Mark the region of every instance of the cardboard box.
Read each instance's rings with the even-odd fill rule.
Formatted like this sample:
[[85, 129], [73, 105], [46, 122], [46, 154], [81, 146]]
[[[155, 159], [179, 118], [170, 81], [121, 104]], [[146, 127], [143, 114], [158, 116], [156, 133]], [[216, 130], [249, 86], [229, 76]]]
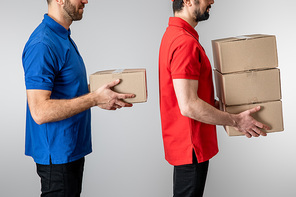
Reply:
[[214, 72], [217, 96], [226, 106], [233, 105], [239, 105], [246, 104], [279, 100], [281, 99], [280, 70], [276, 68], [274, 69], [261, 70], [257, 70], [246, 72], [241, 72], [226, 74], [222, 74], [216, 70]]
[[146, 102], [147, 100], [147, 96], [146, 73], [146, 69], [120, 69], [118, 70], [114, 70], [100, 71], [90, 75], [90, 91], [92, 92], [99, 88], [103, 85], [113, 81], [117, 79], [120, 79], [121, 81], [118, 85], [113, 88], [114, 91], [120, 93], [131, 93], [136, 95], [136, 97], [123, 100], [129, 103], [135, 103]]
[[267, 35], [258, 34], [254, 35], [250, 35], [214, 40], [212, 40], [212, 44], [215, 68], [222, 73], [227, 73], [258, 69], [276, 68], [278, 65], [278, 61], [276, 43], [276, 38], [272, 35]]
[[[232, 106], [226, 107], [228, 106], [223, 105], [224, 111], [226, 111], [233, 114], [237, 114], [246, 110], [251, 109], [257, 106], [261, 106], [261, 110], [258, 112], [251, 115], [256, 119], [256, 120], [265, 124], [271, 127], [271, 129], [272, 130], [264, 131], [268, 133], [273, 132], [277, 132], [282, 131], [284, 130], [283, 123], [282, 106], [282, 102], [280, 101], [274, 101], [272, 102], [268, 102], [253, 104], [236, 106]], [[225, 129], [229, 136], [238, 136], [243, 134], [232, 127], [229, 126], [225, 126]]]

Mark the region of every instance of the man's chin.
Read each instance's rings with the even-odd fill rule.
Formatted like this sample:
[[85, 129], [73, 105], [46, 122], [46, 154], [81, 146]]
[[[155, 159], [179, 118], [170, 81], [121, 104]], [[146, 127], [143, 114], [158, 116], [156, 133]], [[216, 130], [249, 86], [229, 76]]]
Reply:
[[196, 21], [199, 22], [204, 21], [209, 19], [209, 14], [207, 13], [205, 14], [204, 14], [197, 18]]
[[83, 17], [82, 13], [81, 15], [78, 15], [73, 18], [73, 21], [80, 21]]

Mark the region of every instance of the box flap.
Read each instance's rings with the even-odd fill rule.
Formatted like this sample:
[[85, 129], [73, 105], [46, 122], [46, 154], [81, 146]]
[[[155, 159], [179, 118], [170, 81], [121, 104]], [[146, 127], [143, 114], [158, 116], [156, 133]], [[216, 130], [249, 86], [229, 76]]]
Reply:
[[138, 68], [134, 69], [115, 69], [109, 70], [99, 71], [92, 74], [93, 75], [111, 74], [129, 73], [140, 72], [146, 72], [146, 69], [144, 68]]
[[275, 37], [274, 35], [258, 34], [255, 34], [251, 35], [244, 35], [233, 37], [226, 38], [213, 40], [211, 41], [214, 42], [221, 43], [226, 42], [241, 41], [250, 39], [254, 39], [268, 37]]

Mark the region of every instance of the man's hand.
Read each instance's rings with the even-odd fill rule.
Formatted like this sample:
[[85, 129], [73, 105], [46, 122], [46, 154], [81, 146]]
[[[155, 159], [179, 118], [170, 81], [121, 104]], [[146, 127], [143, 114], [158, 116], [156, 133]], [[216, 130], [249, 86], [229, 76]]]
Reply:
[[94, 94], [98, 96], [95, 97], [96, 101], [96, 106], [97, 106], [103, 109], [110, 110], [114, 110], [119, 109], [123, 107], [132, 107], [133, 105], [129, 103], [124, 102], [122, 99], [133, 98], [136, 96], [133, 94], [120, 94], [115, 92], [110, 89], [120, 83], [120, 80], [118, 79], [114, 81], [104, 85], [96, 90], [95, 92], [94, 90]]
[[236, 124], [234, 127], [241, 132], [245, 134], [246, 137], [251, 138], [252, 136], [257, 137], [261, 136], [259, 135], [266, 136], [267, 134], [261, 130], [262, 129], [269, 130], [270, 128], [266, 125], [255, 120], [251, 115], [252, 114], [257, 112], [261, 109], [260, 106], [254, 108], [240, 113], [233, 116]]

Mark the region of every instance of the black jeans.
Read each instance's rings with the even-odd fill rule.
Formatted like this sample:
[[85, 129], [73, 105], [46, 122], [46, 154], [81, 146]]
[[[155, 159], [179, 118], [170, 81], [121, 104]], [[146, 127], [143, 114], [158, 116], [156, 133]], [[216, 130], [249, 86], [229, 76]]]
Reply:
[[37, 173], [41, 179], [41, 197], [79, 197], [82, 189], [82, 180], [85, 160], [83, 156], [83, 158], [73, 162], [64, 164], [57, 164], [43, 165], [37, 164]]
[[202, 163], [198, 163], [194, 152], [193, 155], [193, 164], [174, 166], [173, 188], [173, 197], [201, 197], [203, 196], [206, 180], [208, 169], [209, 161], [207, 161]]

